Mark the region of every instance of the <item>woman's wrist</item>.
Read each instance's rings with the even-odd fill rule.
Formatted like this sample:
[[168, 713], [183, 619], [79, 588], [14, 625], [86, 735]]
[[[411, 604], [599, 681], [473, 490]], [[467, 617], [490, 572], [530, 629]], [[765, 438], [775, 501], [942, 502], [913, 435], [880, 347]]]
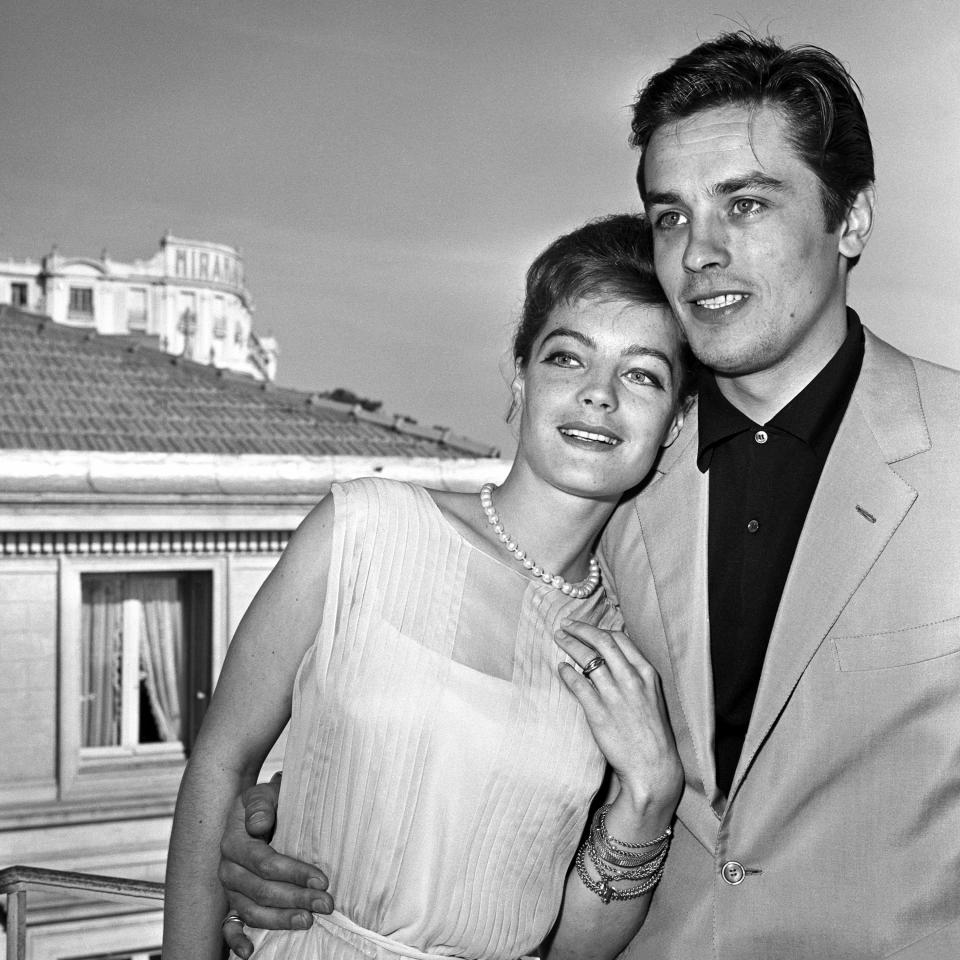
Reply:
[[620, 791], [612, 802], [607, 813], [607, 819], [612, 833], [635, 842], [643, 842], [659, 835], [672, 823], [680, 797], [682, 784], [664, 794], [653, 794], [649, 790], [632, 788], [628, 783], [621, 782]]

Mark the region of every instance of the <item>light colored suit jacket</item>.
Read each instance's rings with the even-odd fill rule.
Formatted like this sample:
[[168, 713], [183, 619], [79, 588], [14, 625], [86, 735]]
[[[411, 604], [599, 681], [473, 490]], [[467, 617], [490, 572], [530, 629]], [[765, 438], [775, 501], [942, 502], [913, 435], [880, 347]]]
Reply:
[[908, 357], [866, 331], [864, 365], [812, 502], [780, 603], [743, 751], [725, 807], [716, 789], [713, 756], [714, 719], [707, 597], [708, 478], [696, 468], [697, 424], [695, 411], [642, 492], [617, 510], [602, 543], [610, 591], [620, 604], [630, 635], [660, 673], [686, 776], [675, 839], [646, 923], [624, 955], [632, 960], [828, 960], [893, 957], [903, 960], [958, 960], [960, 953], [960, 373]]

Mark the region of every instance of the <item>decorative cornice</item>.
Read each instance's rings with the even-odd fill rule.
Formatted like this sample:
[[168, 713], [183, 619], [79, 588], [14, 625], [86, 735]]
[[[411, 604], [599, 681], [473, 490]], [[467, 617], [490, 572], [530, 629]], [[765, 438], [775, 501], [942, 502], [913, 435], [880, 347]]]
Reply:
[[212, 530], [176, 531], [75, 531], [53, 532], [25, 531], [0, 531], [0, 556], [37, 557], [76, 556], [150, 556], [232, 554], [273, 554], [281, 552], [286, 546], [292, 530]]

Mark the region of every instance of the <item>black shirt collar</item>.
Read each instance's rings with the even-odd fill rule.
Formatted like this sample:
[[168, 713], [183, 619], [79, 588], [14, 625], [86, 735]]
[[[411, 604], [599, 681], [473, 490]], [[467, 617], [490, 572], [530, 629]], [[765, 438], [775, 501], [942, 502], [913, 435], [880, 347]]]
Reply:
[[[864, 349], [863, 330], [858, 315], [847, 307], [847, 336], [838, 351], [810, 383], [764, 426], [789, 433], [811, 446], [821, 459], [825, 459], [846, 409], [861, 368]], [[755, 431], [764, 425], [758, 424], [730, 403], [722, 394], [713, 375], [705, 371], [700, 385], [698, 405], [698, 466], [702, 472], [708, 469], [715, 446], [744, 431]]]

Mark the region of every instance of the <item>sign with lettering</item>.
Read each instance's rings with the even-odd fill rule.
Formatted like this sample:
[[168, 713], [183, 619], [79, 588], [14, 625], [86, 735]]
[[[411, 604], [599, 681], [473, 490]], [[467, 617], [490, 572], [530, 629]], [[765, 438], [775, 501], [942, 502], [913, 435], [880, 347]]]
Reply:
[[243, 270], [242, 261], [239, 256], [220, 245], [211, 244], [187, 243], [174, 240], [165, 245], [168, 276], [178, 279], [215, 283], [241, 289], [243, 285]]

